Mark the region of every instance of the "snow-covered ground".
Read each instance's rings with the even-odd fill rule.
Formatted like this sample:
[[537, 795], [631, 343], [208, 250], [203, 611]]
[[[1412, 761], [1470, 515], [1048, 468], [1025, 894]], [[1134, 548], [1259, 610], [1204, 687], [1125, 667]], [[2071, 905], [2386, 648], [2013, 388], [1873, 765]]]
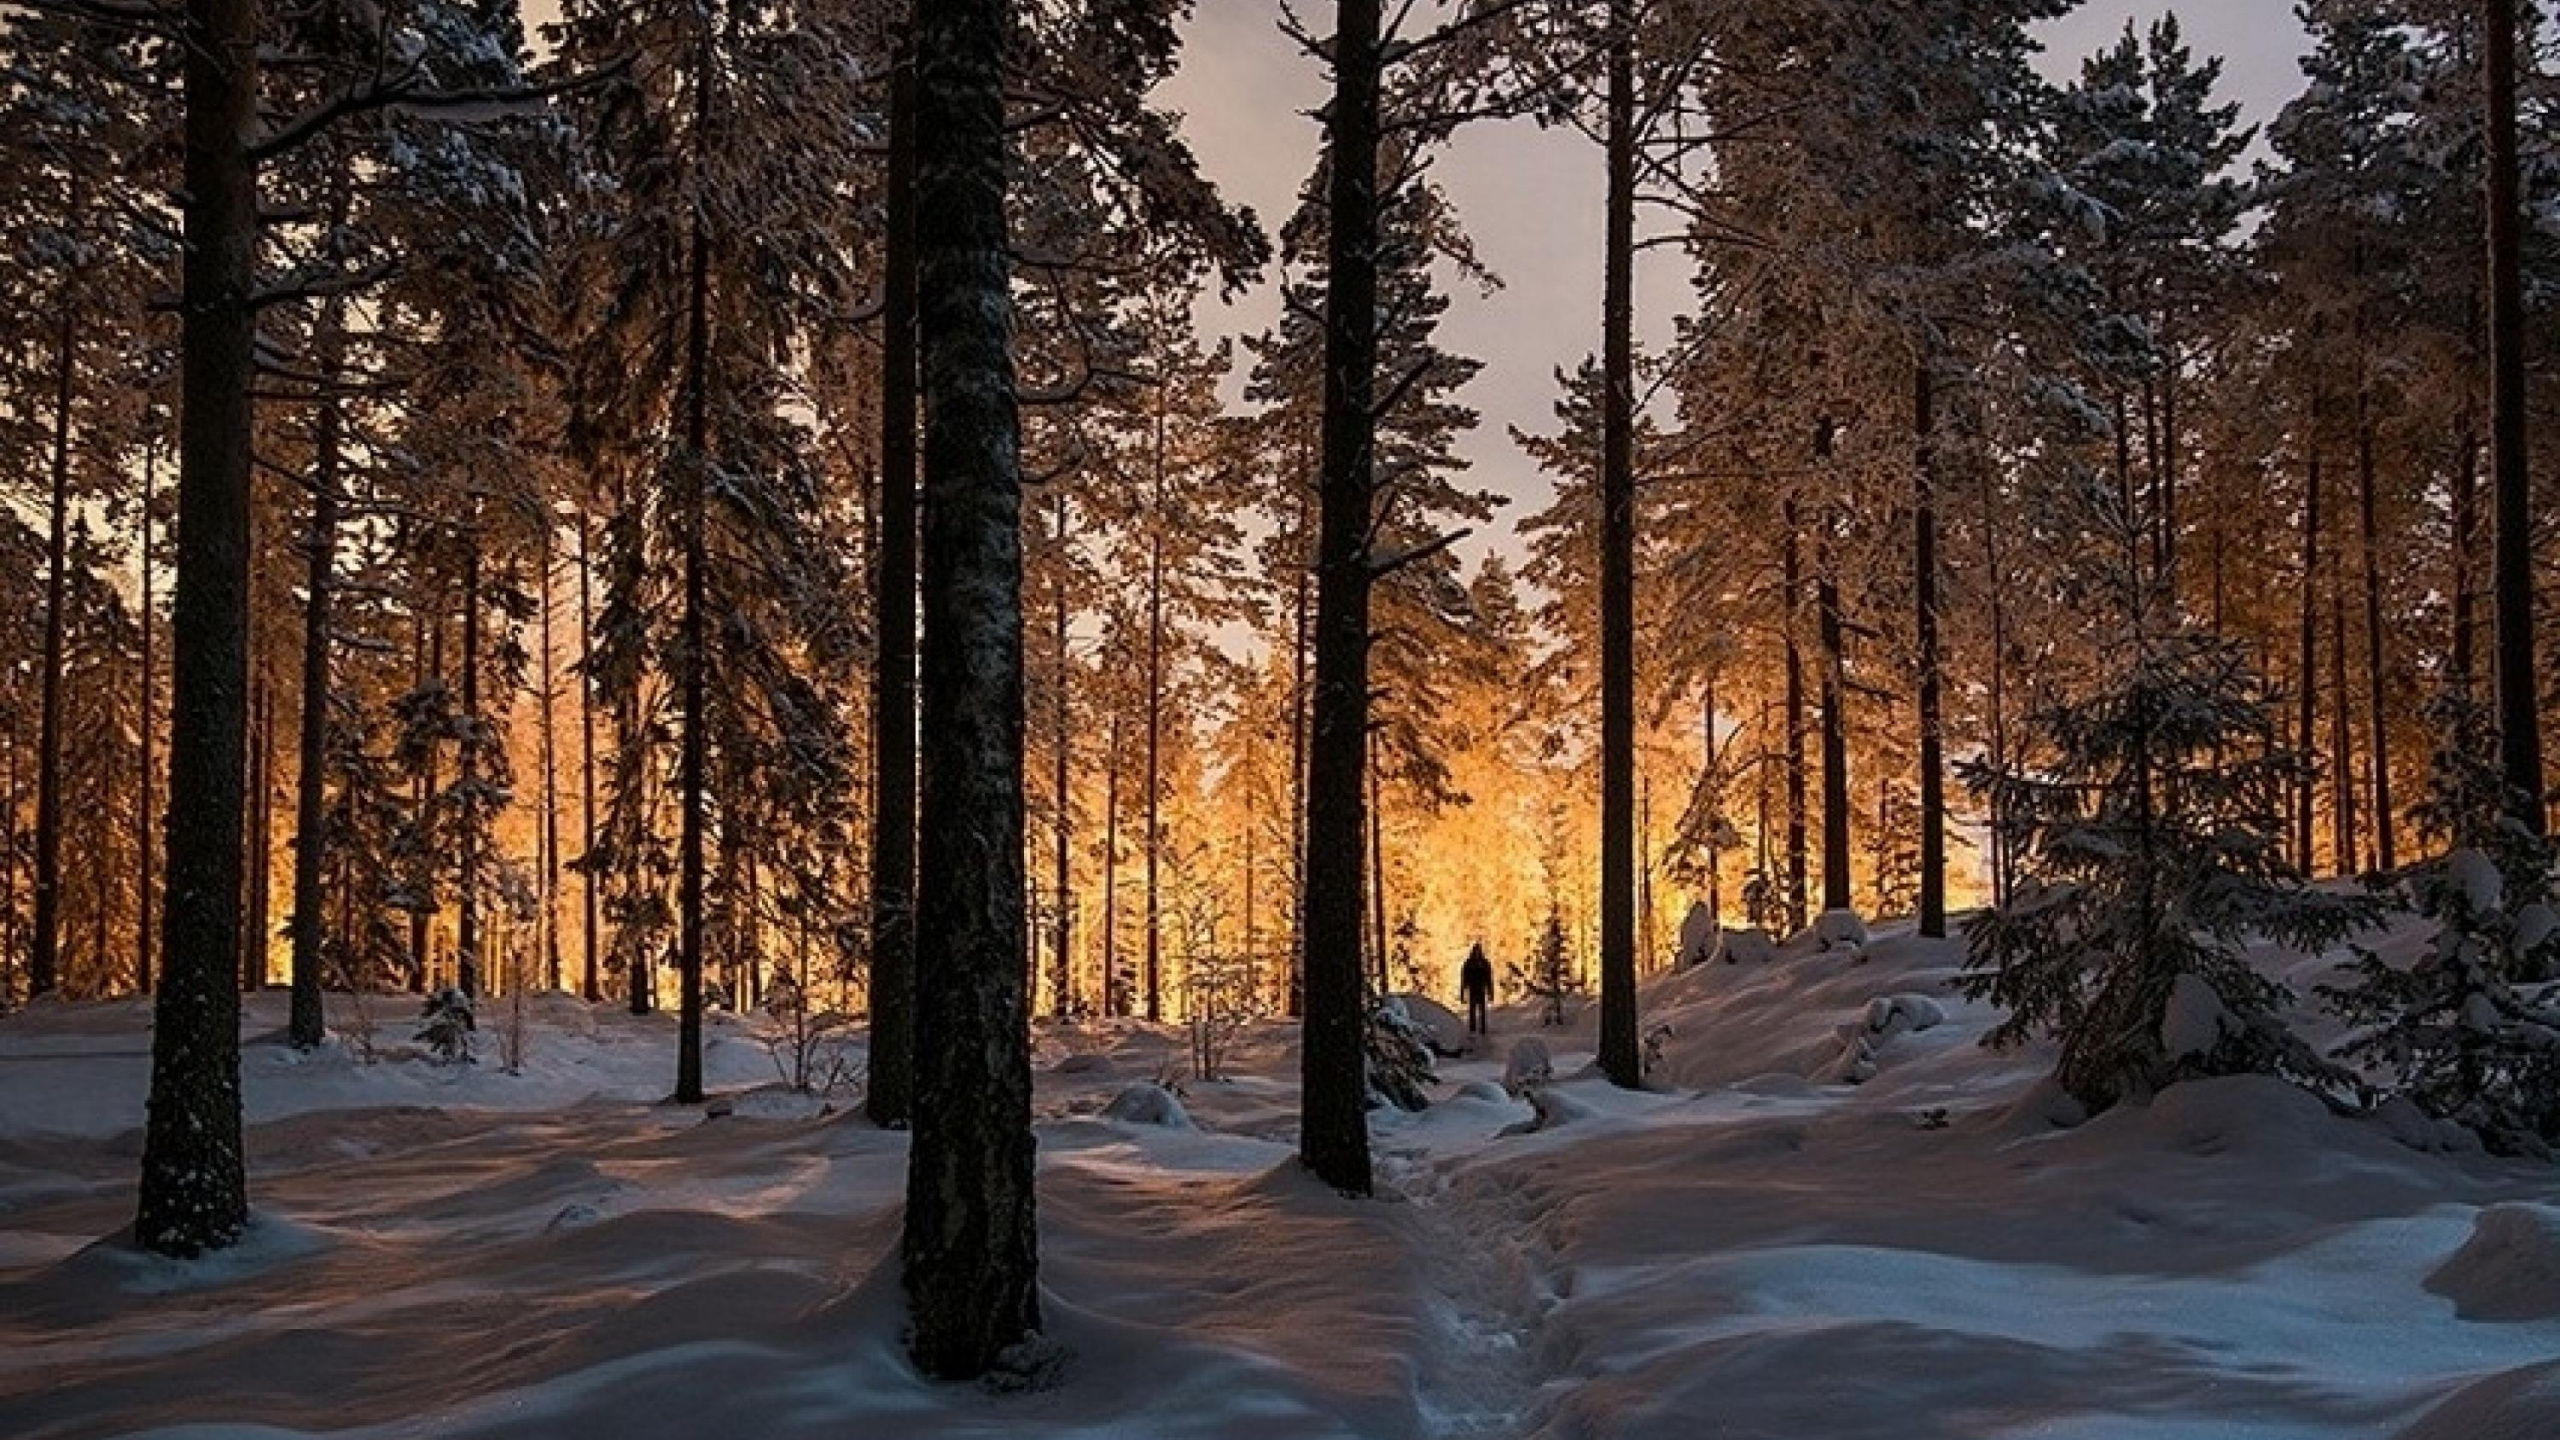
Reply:
[[[1658, 1094], [1626, 1095], [1588, 1078], [1589, 1024], [1545, 1035], [1562, 1078], [1537, 1112], [1499, 1088], [1510, 1040], [1539, 1032], [1528, 1010], [1501, 1010], [1487, 1053], [1445, 1064], [1433, 1109], [1378, 1118], [1382, 1199], [1343, 1201], [1290, 1163], [1296, 1053], [1281, 1026], [1248, 1035], [1230, 1082], [1186, 1084], [1180, 1112], [1115, 1099], [1180, 1067], [1181, 1036], [1124, 1024], [1040, 1031], [1043, 1278], [1050, 1329], [1073, 1353], [1053, 1387], [1017, 1396], [923, 1384], [901, 1363], [893, 1265], [904, 1139], [770, 1089], [776, 1072], [755, 1023], [715, 1017], [706, 1060], [725, 1115], [656, 1105], [672, 1073], [672, 1026], [550, 997], [532, 1008], [521, 1074], [502, 1073], [486, 1016], [479, 1066], [447, 1070], [406, 1052], [407, 1002], [372, 1001], [382, 1058], [285, 1050], [280, 996], [252, 1001], [246, 1069], [257, 1230], [239, 1251], [190, 1266], [140, 1259], [110, 1238], [128, 1219], [147, 1061], [147, 1006], [46, 1006], [0, 1022], [0, 1437], [745, 1437], [1711, 1437], [2105, 1440], [2560, 1438], [2560, 1175], [2450, 1149], [2425, 1125], [2344, 1119], [2275, 1084], [2238, 1080], [2177, 1086], [2153, 1104], [2062, 1129], [2041, 1054], [1980, 1050], [1990, 1013], [1949, 993], [1958, 950], [1885, 930], [1863, 957], [1790, 949], [1769, 965], [1709, 966], [1649, 986], [1647, 1022], [1664, 1024]], [[2307, 988], [2327, 962], [2267, 956]]]

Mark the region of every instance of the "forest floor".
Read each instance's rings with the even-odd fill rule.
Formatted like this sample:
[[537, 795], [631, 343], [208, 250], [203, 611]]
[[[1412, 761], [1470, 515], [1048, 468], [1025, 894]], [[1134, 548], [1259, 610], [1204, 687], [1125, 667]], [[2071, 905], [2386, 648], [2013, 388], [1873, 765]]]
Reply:
[[[519, 1073], [506, 1073], [488, 1014], [476, 1066], [436, 1067], [407, 1045], [409, 1001], [375, 999], [376, 1059], [346, 1041], [304, 1057], [281, 1045], [282, 997], [255, 996], [244, 1033], [256, 1230], [237, 1251], [189, 1265], [140, 1259], [115, 1237], [129, 1217], [149, 1044], [145, 1004], [45, 1005], [0, 1022], [0, 1436], [274, 1440], [289, 1436], [685, 1440], [986, 1436], [1966, 1440], [2520, 1440], [2560, 1436], [2560, 1181], [2550, 1167], [2494, 1161], [2405, 1116], [2351, 1120], [2269, 1081], [2208, 1081], [2066, 1128], [2040, 1052], [1981, 1049], [1991, 1013], [1950, 993], [1960, 950], [1887, 931], [1861, 956], [1791, 948], [1771, 965], [1707, 966], [1648, 984], [1647, 1023], [1667, 1024], [1654, 1093], [1622, 1094], [1586, 1076], [1590, 1023], [1543, 1032], [1527, 1009], [1501, 1009], [1485, 1052], [1445, 1063], [1428, 1112], [1378, 1116], [1381, 1199], [1344, 1201], [1291, 1163], [1296, 1056], [1283, 1026], [1246, 1035], [1228, 1081], [1187, 1081], [1171, 1125], [1105, 1118], [1114, 1097], [1181, 1067], [1181, 1032], [1127, 1024], [1040, 1028], [1037, 1056], [1045, 1317], [1070, 1356], [1047, 1389], [1011, 1396], [920, 1382], [900, 1360], [894, 1254], [905, 1138], [779, 1089], [760, 1021], [714, 1016], [707, 1056], [722, 1115], [655, 1104], [672, 1071], [672, 1024], [549, 996], [529, 1007]], [[1558, 1080], [1540, 1114], [1499, 1087], [1510, 1044], [1533, 1033], [1554, 1047]], [[2265, 955], [2306, 994], [2337, 960]], [[331, 1022], [361, 1028], [341, 996]]]

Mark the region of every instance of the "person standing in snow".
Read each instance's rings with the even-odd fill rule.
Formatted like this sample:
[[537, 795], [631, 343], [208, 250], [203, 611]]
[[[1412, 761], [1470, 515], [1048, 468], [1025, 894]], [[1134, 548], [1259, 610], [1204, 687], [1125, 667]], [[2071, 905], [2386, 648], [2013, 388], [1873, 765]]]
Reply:
[[1468, 1027], [1471, 1034], [1489, 1034], [1489, 1006], [1494, 990], [1493, 969], [1480, 941], [1473, 944], [1461, 970], [1461, 988], [1468, 1015]]

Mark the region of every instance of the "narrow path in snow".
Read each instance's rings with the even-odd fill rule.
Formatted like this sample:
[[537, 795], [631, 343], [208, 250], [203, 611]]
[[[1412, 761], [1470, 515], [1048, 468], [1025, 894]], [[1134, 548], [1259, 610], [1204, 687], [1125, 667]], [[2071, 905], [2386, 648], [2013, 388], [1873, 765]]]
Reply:
[[1491, 1440], [1520, 1433], [1544, 1381], [1537, 1333], [1552, 1296], [1552, 1263], [1515, 1191], [1487, 1173], [1453, 1177], [1454, 1159], [1432, 1159], [1420, 1148], [1387, 1150], [1381, 1157], [1381, 1178], [1406, 1204], [1412, 1252], [1425, 1268], [1424, 1348], [1417, 1371], [1417, 1402], [1424, 1440]]

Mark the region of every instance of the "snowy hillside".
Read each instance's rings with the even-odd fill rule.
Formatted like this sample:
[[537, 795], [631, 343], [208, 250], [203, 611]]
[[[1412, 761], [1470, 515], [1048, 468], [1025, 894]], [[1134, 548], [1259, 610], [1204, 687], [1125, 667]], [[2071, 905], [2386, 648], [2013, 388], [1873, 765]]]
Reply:
[[[1948, 991], [1959, 950], [1886, 931], [1868, 951], [1691, 970], [1649, 988], [1664, 1091], [1630, 1096], [1583, 1077], [1589, 1029], [1545, 1032], [1560, 1076], [1536, 1111], [1500, 1088], [1510, 1040], [1539, 1032], [1527, 1009], [1497, 1010], [1494, 1046], [1444, 1066], [1431, 1110], [1377, 1119], [1387, 1199], [1351, 1203], [1305, 1179], [1290, 1158], [1296, 1056], [1284, 1028], [1248, 1035], [1233, 1081], [1186, 1084], [1176, 1107], [1140, 1088], [1180, 1067], [1182, 1036], [1129, 1025], [1039, 1034], [1044, 1303], [1067, 1356], [1045, 1390], [1012, 1396], [923, 1384], [902, 1359], [893, 1265], [905, 1140], [771, 1088], [774, 1066], [751, 1021], [714, 1025], [708, 1064], [724, 1115], [663, 1107], [672, 1026], [553, 998], [534, 1008], [521, 1075], [502, 1074], [488, 1033], [480, 1065], [446, 1070], [404, 1050], [406, 1003], [377, 1000], [377, 1064], [336, 1048], [297, 1063], [276, 1038], [280, 999], [252, 1003], [247, 1067], [257, 1231], [244, 1249], [200, 1265], [144, 1260], [102, 1239], [128, 1221], [148, 1042], [143, 1005], [42, 1006], [0, 1023], [0, 1434], [22, 1440], [100, 1436], [795, 1437], [1025, 1435], [1107, 1437], [1785, 1437], [1789, 1440], [2277, 1440], [2560, 1436], [2560, 1199], [2548, 1170], [2452, 1150], [2424, 1126], [2343, 1119], [2271, 1081], [2205, 1081], [2068, 1129], [2037, 1054], [1980, 1050], [1991, 1015]], [[2322, 963], [2267, 957], [2307, 981]]]

